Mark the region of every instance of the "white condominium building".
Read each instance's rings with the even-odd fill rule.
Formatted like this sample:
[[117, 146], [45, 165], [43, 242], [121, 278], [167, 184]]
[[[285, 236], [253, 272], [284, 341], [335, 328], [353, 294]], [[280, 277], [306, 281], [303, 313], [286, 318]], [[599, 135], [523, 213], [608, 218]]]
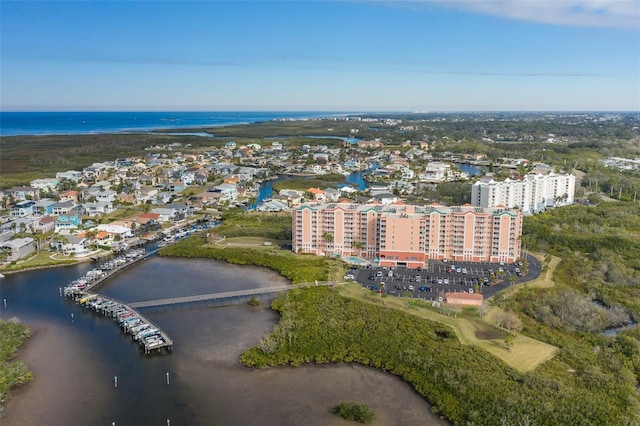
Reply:
[[518, 208], [526, 215], [534, 214], [549, 208], [574, 204], [575, 176], [568, 174], [560, 174], [551, 173], [546, 175], [540, 174], [529, 174], [521, 178], [513, 180], [508, 178], [503, 181], [497, 181], [490, 177], [484, 177], [474, 184], [472, 188], [471, 205], [488, 208], [499, 206], [504, 206], [508, 208]]

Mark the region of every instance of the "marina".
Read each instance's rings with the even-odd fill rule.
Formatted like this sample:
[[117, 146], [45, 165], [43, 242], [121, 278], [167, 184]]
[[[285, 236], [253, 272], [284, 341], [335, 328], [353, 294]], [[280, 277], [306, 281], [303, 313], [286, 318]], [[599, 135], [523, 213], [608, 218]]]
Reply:
[[173, 341], [167, 334], [127, 303], [93, 292], [104, 282], [118, 272], [156, 253], [157, 249], [147, 251], [143, 248], [136, 248], [129, 251], [104, 263], [98, 267], [86, 272], [84, 276], [71, 282], [68, 286], [61, 290], [61, 294], [66, 298], [71, 298], [86, 308], [110, 317], [121, 326], [124, 332], [130, 334], [134, 341], [138, 342], [147, 355], [154, 350], [160, 351], [164, 348], [170, 352], [173, 347]]

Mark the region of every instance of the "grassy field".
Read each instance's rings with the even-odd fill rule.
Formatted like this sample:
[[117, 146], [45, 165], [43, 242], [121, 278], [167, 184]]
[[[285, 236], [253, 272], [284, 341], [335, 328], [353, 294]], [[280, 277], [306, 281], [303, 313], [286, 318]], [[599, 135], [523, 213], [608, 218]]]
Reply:
[[231, 238], [219, 239], [213, 243], [217, 246], [222, 247], [249, 247], [257, 249], [268, 249], [278, 245], [278, 240], [273, 240], [265, 238], [259, 237], [233, 237]]
[[60, 266], [70, 264], [77, 263], [79, 259], [65, 258], [62, 256], [57, 256], [56, 254], [49, 251], [42, 251], [38, 254], [35, 254], [23, 260], [18, 261], [14, 264], [10, 264], [0, 269], [0, 271], [6, 272], [34, 268], [49, 267]]
[[484, 319], [479, 318], [476, 309], [464, 309], [459, 314], [449, 310], [446, 306], [442, 309], [434, 308], [427, 302], [414, 299], [407, 299], [374, 295], [369, 290], [363, 289], [358, 284], [349, 284], [340, 288], [340, 293], [345, 296], [390, 309], [403, 310], [410, 314], [451, 327], [460, 341], [464, 344], [471, 345], [481, 348], [499, 358], [511, 367], [522, 372], [530, 371], [552, 358], [557, 353], [558, 348], [520, 334], [516, 335], [511, 350], [507, 351], [504, 339], [506, 334], [491, 325], [491, 321], [498, 312], [497, 308], [492, 308]]

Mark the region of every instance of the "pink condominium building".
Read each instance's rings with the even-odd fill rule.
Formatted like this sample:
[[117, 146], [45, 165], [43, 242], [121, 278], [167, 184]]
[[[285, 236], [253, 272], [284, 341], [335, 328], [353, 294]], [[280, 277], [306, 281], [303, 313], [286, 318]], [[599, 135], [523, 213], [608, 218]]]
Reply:
[[491, 208], [474, 207], [470, 205], [447, 207], [435, 204], [425, 206], [407, 205], [399, 202], [384, 206], [380, 204], [356, 204], [348, 202], [332, 203], [304, 203], [293, 209], [293, 250], [298, 253], [309, 253], [319, 255], [329, 255], [354, 256], [378, 261], [381, 266], [423, 267], [429, 259], [475, 262], [515, 262], [520, 256], [520, 247], [522, 228], [522, 211], [514, 209], [509, 209], [499, 206]]

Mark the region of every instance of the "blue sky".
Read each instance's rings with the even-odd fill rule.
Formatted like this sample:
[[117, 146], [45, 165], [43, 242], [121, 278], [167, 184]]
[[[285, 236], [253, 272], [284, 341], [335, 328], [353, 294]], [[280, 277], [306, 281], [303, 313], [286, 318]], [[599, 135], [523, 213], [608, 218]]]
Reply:
[[283, 110], [368, 111], [591, 110], [640, 110], [640, 0], [493, 0], [363, 1], [93, 1], [0, 1], [0, 109], [8, 110]]

